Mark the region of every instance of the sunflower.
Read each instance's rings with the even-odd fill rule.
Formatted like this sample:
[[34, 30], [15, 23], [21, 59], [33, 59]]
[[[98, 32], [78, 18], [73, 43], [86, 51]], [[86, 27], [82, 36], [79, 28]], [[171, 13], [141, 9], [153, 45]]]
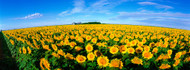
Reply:
[[74, 42], [70, 42], [70, 47], [72, 48], [76, 45], [78, 45]]
[[55, 44], [51, 44], [51, 48], [52, 47], [54, 51], [57, 51], [57, 46]]
[[149, 59], [153, 57], [153, 54], [150, 52], [144, 51], [142, 54], [142, 55], [145, 59]]
[[76, 46], [75, 49], [77, 52], [83, 49], [82, 47]]
[[60, 57], [57, 53], [53, 52], [52, 55], [55, 57], [60, 58]]
[[150, 47], [148, 46], [144, 46], [144, 51], [150, 52], [148, 51], [150, 51]]
[[94, 53], [96, 57], [102, 56], [102, 53], [100, 51], [96, 50], [95, 49]]
[[49, 45], [43, 45], [43, 47], [42, 45], [43, 49], [49, 50], [50, 51], [52, 49], [49, 49]]
[[116, 47], [112, 46], [110, 49], [110, 52], [111, 54], [115, 54], [120, 50]]
[[94, 38], [90, 41], [95, 44], [97, 43], [97, 38]]
[[175, 60], [175, 61], [173, 65], [173, 67], [177, 66], [180, 62], [181, 60], [182, 59], [179, 59]]
[[90, 36], [86, 36], [86, 40], [88, 41], [93, 37]]
[[12, 45], [14, 45], [14, 41], [11, 39], [10, 41]]
[[108, 66], [109, 62], [109, 58], [108, 60], [107, 56], [101, 56], [97, 58], [97, 62], [100, 67], [104, 67]]
[[[45, 68], [49, 70], [50, 70], [50, 64], [45, 58], [41, 58], [40, 61], [40, 65], [42, 69], [46, 69]], [[46, 68], [43, 67], [44, 65], [45, 67]]]
[[169, 69], [171, 66], [168, 64], [160, 64], [162, 65], [158, 68], [163, 69]]
[[21, 54], [22, 52], [22, 48], [20, 46], [19, 51]]
[[140, 47], [143, 46], [143, 42], [140, 42], [136, 45]]
[[110, 64], [109, 62], [109, 67], [114, 67], [122, 69], [123, 65], [123, 62], [116, 58], [117, 59], [112, 59]]
[[130, 42], [128, 41], [130, 40], [126, 39], [124, 41], [126, 44]]
[[21, 49], [23, 50], [23, 54], [26, 54], [27, 52], [26, 48], [24, 47]]
[[88, 60], [93, 61], [95, 57], [95, 55], [91, 52], [90, 54], [89, 52], [87, 56]]
[[29, 55], [31, 52], [31, 50], [29, 46], [27, 47], [28, 53]]
[[59, 49], [61, 50], [58, 50], [58, 54], [62, 56], [66, 55], [64, 54], [66, 53], [62, 51], [64, 50]]
[[139, 66], [139, 64], [143, 65], [142, 61], [143, 63], [142, 59], [138, 58], [139, 57], [135, 57], [130, 61], [134, 64], [138, 64]]
[[154, 48], [153, 48], [152, 52], [155, 53], [159, 52], [158, 51], [158, 48], [156, 47]]
[[136, 50], [136, 53], [141, 53], [143, 50], [143, 48], [139, 46], [140, 47], [138, 47], [134, 50]]
[[82, 63], [86, 61], [86, 57], [82, 55], [77, 55], [76, 60], [78, 63]]
[[113, 39], [115, 37], [114, 34], [110, 34], [109, 38], [110, 36], [110, 39]]
[[87, 44], [85, 48], [87, 52], [91, 52], [93, 50], [93, 46], [90, 44], [88, 44], [88, 46]]
[[68, 53], [64, 56], [67, 60], [68, 59], [72, 60], [75, 59], [72, 54]]
[[183, 52], [179, 52], [175, 54], [174, 60], [179, 59], [181, 57], [182, 53]]
[[119, 41], [119, 38], [114, 38], [114, 41]]
[[119, 47], [119, 51], [124, 54], [127, 52], [127, 46], [126, 45], [122, 45]]
[[128, 53], [130, 54], [134, 54], [135, 51], [134, 48], [131, 47], [127, 49]]
[[134, 40], [130, 42], [132, 46], [134, 46], [138, 43]]
[[150, 47], [154, 47], [155, 46], [154, 42], [153, 42], [149, 44]]
[[171, 49], [167, 51], [167, 54], [170, 55], [172, 54], [172, 50]]
[[144, 45], [145, 42], [146, 44], [146, 39], [144, 37], [142, 41]]

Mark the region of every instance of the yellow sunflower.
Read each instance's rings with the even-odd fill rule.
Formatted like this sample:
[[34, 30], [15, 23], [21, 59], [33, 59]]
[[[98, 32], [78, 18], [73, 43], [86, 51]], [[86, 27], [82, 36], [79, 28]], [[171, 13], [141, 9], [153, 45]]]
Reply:
[[134, 64], [138, 64], [139, 66], [139, 64], [143, 65], [142, 61], [143, 63], [143, 60], [137, 57], [135, 57], [130, 61]]
[[158, 68], [163, 69], [169, 69], [171, 66], [168, 64], [160, 64], [162, 65]]
[[131, 47], [127, 49], [129, 54], [134, 54], [135, 52], [134, 48]]
[[140, 47], [138, 47], [134, 50], [136, 50], [136, 53], [141, 53], [143, 50], [143, 48], [139, 46]]
[[54, 51], [57, 51], [57, 46], [55, 44], [51, 44], [51, 48], [52, 47]]
[[110, 52], [111, 54], [115, 54], [120, 50], [116, 47], [112, 46], [110, 49]]
[[87, 44], [85, 48], [87, 52], [91, 52], [93, 50], [93, 46], [90, 44], [88, 44], [88, 46]]
[[27, 52], [26, 48], [24, 47], [21, 49], [23, 50], [23, 54], [26, 54]]
[[62, 51], [64, 50], [59, 49], [61, 50], [58, 50], [58, 54], [62, 56], [66, 55], [64, 54], [66, 53]]
[[86, 57], [82, 55], [77, 55], [76, 60], [78, 63], [82, 63], [86, 61]]
[[28, 53], [29, 55], [31, 52], [31, 50], [29, 46], [27, 47]]
[[125, 45], [121, 45], [119, 48], [120, 52], [124, 54], [127, 52], [127, 46]]
[[144, 51], [142, 54], [142, 55], [145, 59], [149, 59], [153, 57], [153, 54], [150, 52]]
[[75, 49], [77, 52], [83, 49], [82, 47], [76, 46]]
[[112, 59], [110, 64], [109, 62], [109, 67], [114, 67], [122, 69], [123, 65], [123, 62], [116, 58], [117, 59]]
[[93, 61], [95, 57], [95, 56], [92, 52], [87, 55], [88, 60]]
[[104, 67], [108, 66], [109, 62], [109, 58], [108, 60], [107, 56], [101, 56], [97, 58], [97, 62], [100, 67]]
[[95, 49], [94, 53], [96, 57], [102, 56], [102, 53], [100, 51], [96, 50]]

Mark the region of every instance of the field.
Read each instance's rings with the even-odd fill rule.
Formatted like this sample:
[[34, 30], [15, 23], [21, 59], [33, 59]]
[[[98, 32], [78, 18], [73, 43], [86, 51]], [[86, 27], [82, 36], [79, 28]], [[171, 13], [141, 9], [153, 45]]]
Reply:
[[170, 70], [186, 69], [190, 68], [190, 37], [190, 31], [186, 30], [167, 28], [146, 26], [124, 25], [92, 24], [90, 25], [67, 25], [53, 26], [39, 27], [20, 29], [3, 31], [4, 37], [7, 43], [12, 55], [16, 60], [20, 70], [38, 70], [42, 69], [53, 70], [67, 70], [80, 69], [84, 70], [86, 69], [91, 70], [104, 69], [108, 70], [112, 69], [113, 70], [118, 69], [129, 70], [136, 70], [145, 69], [143, 70], [152, 69], [172, 69]]

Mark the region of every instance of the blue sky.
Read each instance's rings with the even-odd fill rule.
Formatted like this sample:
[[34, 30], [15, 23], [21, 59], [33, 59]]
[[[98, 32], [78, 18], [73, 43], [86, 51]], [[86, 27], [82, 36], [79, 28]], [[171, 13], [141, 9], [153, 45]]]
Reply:
[[0, 0], [0, 29], [6, 30], [10, 29], [32, 27], [38, 26], [55, 25], [70, 24], [73, 22], [92, 22], [97, 21], [105, 23], [118, 24], [124, 24], [141, 25], [158, 26], [175, 28], [186, 29], [190, 30], [190, 8], [189, 10], [190, 4], [189, 6], [190, 1], [188, 0]]

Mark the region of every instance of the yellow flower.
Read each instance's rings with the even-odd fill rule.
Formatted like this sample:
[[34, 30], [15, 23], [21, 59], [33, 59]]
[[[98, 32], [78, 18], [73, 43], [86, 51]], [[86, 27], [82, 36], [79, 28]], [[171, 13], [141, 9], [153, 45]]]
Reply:
[[77, 55], [76, 60], [78, 63], [82, 63], [86, 61], [86, 57], [82, 55]]
[[124, 54], [127, 52], [127, 46], [125, 45], [123, 45], [119, 47], [120, 52]]
[[155, 53], [159, 52], [158, 51], [158, 48], [156, 47], [154, 48], [153, 48], [152, 52]]
[[137, 46], [139, 47], [143, 46], [143, 42], [139, 42]]
[[111, 54], [115, 54], [120, 50], [118, 48], [113, 46], [113, 47], [110, 48], [110, 52]]
[[126, 44], [130, 42], [128, 41], [130, 40], [126, 39], [124, 41]]
[[181, 60], [182, 59], [178, 59], [174, 61], [176, 62], [173, 64], [173, 67], [177, 66], [180, 62]]
[[93, 37], [90, 36], [86, 36], [86, 40], [88, 41]]
[[27, 52], [25, 47], [23, 47], [22, 50], [23, 50], [23, 54], [26, 54]]
[[179, 59], [181, 57], [182, 53], [183, 52], [179, 52], [175, 54], [174, 60]]
[[108, 66], [109, 62], [109, 58], [108, 60], [107, 56], [101, 56], [97, 58], [97, 62], [100, 67], [104, 67]]
[[72, 54], [68, 53], [64, 56], [67, 60], [68, 59], [73, 60], [74, 58]]
[[76, 45], [78, 45], [74, 42], [70, 42], [70, 47], [72, 48]]
[[144, 46], [144, 51], [150, 52], [148, 51], [150, 51], [150, 47], [148, 46]]
[[123, 65], [123, 62], [116, 58], [117, 59], [112, 59], [110, 64], [109, 62], [109, 67], [114, 67], [122, 69]]
[[167, 54], [170, 55], [172, 54], [172, 50], [171, 49], [167, 51]]
[[21, 54], [22, 52], [22, 48], [20, 46], [19, 51]]
[[142, 55], [145, 59], [149, 59], [153, 57], [153, 54], [150, 52], [144, 51], [142, 54]]
[[102, 53], [100, 51], [96, 50], [95, 49], [94, 53], [96, 57], [102, 56]]
[[49, 49], [49, 45], [43, 45], [42, 47], [45, 49], [50, 51], [52, 49]]
[[52, 47], [54, 51], [57, 51], [57, 46], [55, 44], [51, 44]]
[[94, 38], [90, 41], [95, 44], [96, 42], [97, 44], [97, 38]]
[[93, 50], [93, 46], [90, 44], [88, 44], [85, 48], [87, 52], [91, 52]]
[[129, 54], [134, 54], [135, 51], [134, 48], [129, 48], [127, 49]]
[[28, 53], [29, 55], [31, 52], [31, 50], [29, 46], [27, 47]]
[[[40, 61], [40, 66], [42, 69], [46, 69], [45, 68], [49, 70], [50, 70], [50, 65], [48, 61], [44, 58], [41, 58]], [[44, 65], [45, 67], [46, 68], [43, 67]]]
[[119, 41], [119, 39], [118, 38], [114, 38], [114, 41]]
[[163, 69], [169, 69], [171, 66], [168, 64], [160, 64], [162, 65], [158, 68]]
[[60, 58], [60, 56], [54, 52], [51, 54], [55, 57]]
[[12, 45], [14, 45], [14, 41], [11, 39], [10, 41]]
[[138, 43], [134, 40], [130, 42], [132, 46], [134, 46]]
[[59, 51], [58, 49], [58, 54], [62, 56], [65, 56], [65, 52], [62, 52], [64, 51], [60, 49]]
[[138, 47], [134, 50], [136, 50], [136, 53], [141, 53], [143, 50], [143, 48], [139, 46], [140, 47]]
[[115, 37], [114, 34], [110, 34], [110, 39], [113, 39]]
[[76, 46], [75, 49], [77, 52], [83, 49], [82, 47]]
[[95, 57], [95, 56], [92, 52], [87, 55], [88, 60], [93, 61]]
[[143, 63], [142, 59], [137, 58], [139, 57], [135, 57], [130, 61], [134, 64], [138, 64], [139, 66], [139, 64], [143, 65], [142, 61]]

